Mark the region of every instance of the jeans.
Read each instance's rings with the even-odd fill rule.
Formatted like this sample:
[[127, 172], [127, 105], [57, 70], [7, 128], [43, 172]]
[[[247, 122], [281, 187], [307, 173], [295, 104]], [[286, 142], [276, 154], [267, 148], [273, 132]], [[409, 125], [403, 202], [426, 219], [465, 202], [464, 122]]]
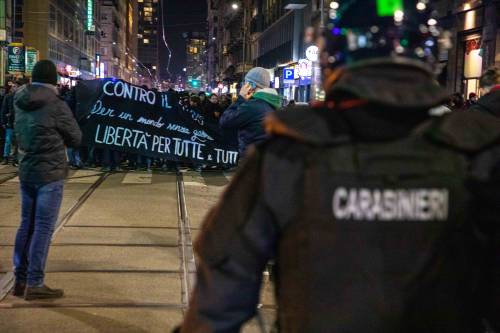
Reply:
[[103, 152], [103, 166], [109, 168], [113, 170], [120, 166], [121, 159], [120, 152], [105, 148]]
[[71, 166], [81, 167], [82, 165], [82, 163], [80, 155], [80, 150], [77, 148], [68, 148], [67, 151], [68, 158]]
[[6, 128], [5, 131], [5, 141], [4, 146], [3, 157], [6, 158], [10, 157], [11, 153], [11, 148], [13, 141], [14, 130], [9, 128]]
[[13, 259], [14, 265], [14, 271], [17, 282], [26, 282], [31, 287], [43, 285], [44, 279], [44, 272], [51, 240], [58, 217], [63, 195], [64, 182], [63, 180], [45, 184], [27, 183], [23, 182], [20, 183], [22, 207], [21, 216], [21, 223], [16, 236]]

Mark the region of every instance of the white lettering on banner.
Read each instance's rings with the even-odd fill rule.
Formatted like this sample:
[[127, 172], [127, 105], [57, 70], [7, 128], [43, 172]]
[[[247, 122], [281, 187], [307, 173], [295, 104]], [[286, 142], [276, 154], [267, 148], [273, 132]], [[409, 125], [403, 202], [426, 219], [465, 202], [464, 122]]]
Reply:
[[448, 218], [449, 210], [449, 193], [447, 189], [393, 189], [389, 190], [371, 189], [348, 189], [340, 187], [336, 189], [333, 198], [333, 212], [336, 219], [340, 220], [373, 221], [443, 221]]
[[156, 92], [148, 90], [135, 86], [129, 84], [125, 82], [119, 81], [107, 81], [103, 87], [103, 92], [108, 96], [114, 97], [119, 97], [149, 104], [154, 106], [156, 102]]
[[[156, 135], [152, 135], [144, 131], [136, 130], [123, 127], [103, 126], [97, 124], [94, 139], [95, 143], [126, 148], [132, 148], [144, 151], [150, 151], [160, 154], [167, 154], [190, 159], [194, 159], [200, 161], [213, 161], [212, 156], [210, 152], [206, 159], [203, 152], [205, 144], [179, 138]], [[237, 164], [238, 152], [234, 151], [227, 151], [222, 149], [214, 148], [216, 159], [215, 163], [222, 164]]]
[[198, 141], [203, 143], [209, 141], [207, 140], [214, 141], [214, 139], [208, 135], [205, 131], [201, 130], [194, 130], [193, 135], [191, 139], [193, 141]]
[[133, 118], [131, 114], [124, 112], [122, 112], [118, 117], [118, 118], [129, 121], [133, 121]]
[[153, 138], [152, 150], [155, 152], [162, 153], [170, 154], [171, 152], [170, 151], [171, 139], [167, 137], [160, 136], [154, 135]]
[[182, 157], [191, 158], [200, 160], [204, 160], [204, 158], [201, 153], [202, 153], [202, 149], [205, 145], [198, 143], [190, 141], [177, 138], [173, 138], [175, 145], [175, 155]]
[[114, 112], [114, 110], [110, 108], [105, 108], [103, 105], [101, 100], [98, 100], [94, 105], [91, 111], [89, 116], [86, 117], [89, 118], [90, 118], [91, 115], [98, 115], [113, 118], [115, 117]]
[[168, 99], [168, 95], [167, 94], [163, 94], [161, 95], [162, 99], [162, 107], [165, 108], [170, 109], [173, 107], [169, 105]]
[[161, 122], [163, 119], [163, 117], [161, 117], [157, 120], [156, 121], [152, 119], [147, 119], [143, 117], [140, 117], [137, 121], [137, 123], [139, 123], [156, 127], [157, 128], [161, 128], [166, 124]]
[[232, 151], [227, 151], [220, 149], [215, 148], [216, 154], [216, 163], [231, 164], [236, 164], [237, 162], [238, 156], [238, 152]]
[[176, 131], [183, 134], [188, 134], [188, 136], [191, 132], [189, 129], [182, 126], [175, 124], [171, 123], [165, 128], [168, 130], [172, 131]]
[[129, 128], [106, 126], [104, 130], [101, 130], [101, 125], [98, 124], [96, 129], [95, 142], [101, 144], [112, 145], [122, 147], [132, 147], [138, 149], [148, 149], [147, 138], [151, 137], [151, 135], [142, 131], [127, 129]]

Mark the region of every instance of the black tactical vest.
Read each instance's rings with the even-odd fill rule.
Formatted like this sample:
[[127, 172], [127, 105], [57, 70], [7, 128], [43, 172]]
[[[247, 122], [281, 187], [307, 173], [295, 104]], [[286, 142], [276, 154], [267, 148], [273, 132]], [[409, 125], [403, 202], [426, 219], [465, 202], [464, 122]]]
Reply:
[[417, 135], [396, 142], [351, 144], [324, 148], [313, 148], [306, 158], [306, 167], [304, 171], [303, 206], [297, 219], [283, 231], [278, 248], [277, 267], [277, 299], [280, 307], [278, 322], [280, 332], [315, 333], [441, 333], [480, 332], [479, 324], [475, 319], [477, 282], [481, 264], [479, 247], [474, 235], [474, 219], [469, 213], [470, 198], [465, 187], [467, 167], [466, 159], [459, 153], [437, 146]]

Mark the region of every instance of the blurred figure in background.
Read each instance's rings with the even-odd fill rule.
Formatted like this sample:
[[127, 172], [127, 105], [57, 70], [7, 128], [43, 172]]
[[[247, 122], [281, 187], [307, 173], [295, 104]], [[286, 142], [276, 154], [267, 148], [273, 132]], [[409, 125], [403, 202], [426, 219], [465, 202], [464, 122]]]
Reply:
[[15, 119], [14, 102], [14, 96], [19, 86], [17, 82], [11, 82], [9, 89], [3, 100], [1, 110], [1, 124], [4, 129], [5, 133], [4, 147], [3, 154], [3, 164], [9, 164], [9, 162], [15, 165], [17, 164], [17, 150], [15, 142], [16, 142], [14, 128]]
[[477, 103], [471, 106], [470, 111], [484, 112], [500, 117], [500, 67], [492, 67], [487, 70], [481, 77], [479, 83], [482, 95], [482, 96]]

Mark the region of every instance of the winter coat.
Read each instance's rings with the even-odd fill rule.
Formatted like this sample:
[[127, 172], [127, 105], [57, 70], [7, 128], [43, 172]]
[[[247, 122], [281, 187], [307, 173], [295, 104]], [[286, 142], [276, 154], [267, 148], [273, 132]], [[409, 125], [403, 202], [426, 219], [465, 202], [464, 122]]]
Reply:
[[245, 152], [250, 144], [257, 144], [265, 140], [267, 136], [264, 129], [263, 122], [264, 117], [269, 113], [278, 109], [281, 105], [281, 99], [274, 89], [268, 88], [257, 91], [247, 102], [243, 97], [239, 96], [237, 101], [230, 106], [222, 115], [219, 123], [222, 128], [231, 129], [235, 129], [238, 131], [239, 151], [241, 156], [244, 156]]
[[493, 90], [479, 99], [477, 103], [473, 105], [469, 108], [469, 111], [475, 111], [486, 112], [497, 117], [500, 117], [500, 85], [498, 88]]
[[66, 152], [65, 146], [70, 147], [76, 147], [80, 145], [82, 134], [72, 113], [65, 102], [59, 97], [53, 87], [43, 84], [33, 84], [24, 86], [16, 92], [14, 99], [16, 118], [15, 126], [19, 147], [20, 160], [19, 179], [24, 182], [48, 183], [65, 179], [68, 171]]
[[[392, 68], [376, 67], [344, 77], [330, 94], [339, 99], [311, 109], [274, 113], [265, 122], [271, 138], [249, 154], [220, 201], [207, 216], [194, 247], [198, 255], [197, 283], [180, 333], [239, 332], [241, 325], [257, 313], [263, 271], [268, 260], [275, 260], [278, 333], [296, 332], [474, 333], [484, 331], [483, 324], [487, 322], [495, 331], [500, 329], [500, 226], [498, 222], [499, 206], [500, 156], [492, 144], [500, 142], [500, 121], [487, 114], [464, 112], [429, 119], [428, 109], [446, 100], [446, 93], [434, 84], [431, 75], [414, 68], [406, 68], [393, 64]], [[448, 181], [455, 185], [449, 188], [449, 208], [446, 220], [399, 218], [382, 206], [394, 207], [394, 189], [402, 188], [419, 190], [428, 186], [437, 188]], [[353, 192], [336, 202], [333, 192], [359, 187], [361, 195]], [[419, 89], [388, 90], [402, 82]], [[344, 206], [347, 218], [336, 216], [335, 205]], [[410, 206], [427, 205], [431, 199], [427, 196]], [[377, 85], [357, 85], [361, 82], [373, 82], [369, 75], [379, 78]], [[350, 168], [357, 170], [357, 176], [344, 172]], [[380, 152], [390, 159], [379, 160]], [[383, 172], [374, 167], [382, 162]], [[350, 89], [359, 93], [354, 100]], [[390, 77], [407, 78], [401, 82]]]
[[1, 105], [2, 105], [1, 110], [1, 124], [7, 128], [9, 129], [13, 129], [14, 127], [15, 118], [14, 105], [14, 93], [9, 93], [9, 94], [5, 96]]

